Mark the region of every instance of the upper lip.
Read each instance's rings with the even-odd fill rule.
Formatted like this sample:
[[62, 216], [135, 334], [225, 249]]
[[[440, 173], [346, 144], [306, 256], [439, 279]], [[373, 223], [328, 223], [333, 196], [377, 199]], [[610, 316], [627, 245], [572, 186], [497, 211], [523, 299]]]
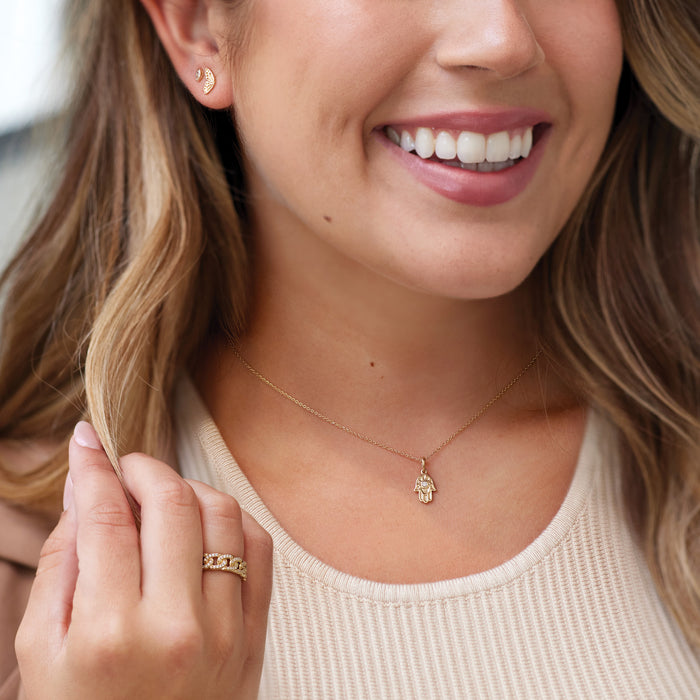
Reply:
[[423, 127], [488, 134], [528, 127], [541, 123], [552, 123], [552, 118], [546, 111], [529, 108], [514, 108], [497, 110], [479, 110], [460, 112], [443, 112], [423, 115], [407, 118], [401, 118], [382, 126], [403, 127]]

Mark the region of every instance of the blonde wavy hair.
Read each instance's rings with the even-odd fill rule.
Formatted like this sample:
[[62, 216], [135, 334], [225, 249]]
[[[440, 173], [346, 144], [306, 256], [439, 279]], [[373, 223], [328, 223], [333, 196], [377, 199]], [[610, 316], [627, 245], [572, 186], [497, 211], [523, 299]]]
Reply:
[[[117, 456], [136, 449], [162, 457], [170, 451], [171, 409], [176, 373], [192, 364], [206, 338], [217, 329], [235, 337], [245, 325], [247, 286], [244, 183], [233, 122], [229, 115], [209, 112], [193, 99], [175, 74], [139, 1], [71, 0], [68, 13], [69, 42], [80, 49], [74, 71], [76, 89], [66, 123], [61, 176], [49, 203], [0, 280], [5, 298], [0, 337], [0, 440], [57, 444], [52, 457], [29, 474], [0, 464], [0, 497], [22, 506], [40, 508], [58, 500], [67, 468], [67, 441], [77, 420], [88, 417], [96, 427], [117, 470]], [[548, 357], [617, 428], [629, 514], [661, 593], [691, 642], [700, 649], [700, 217], [698, 212], [700, 139], [700, 9], [691, 0], [619, 0], [626, 56], [613, 132], [592, 182], [564, 230], [533, 273], [540, 337]]]

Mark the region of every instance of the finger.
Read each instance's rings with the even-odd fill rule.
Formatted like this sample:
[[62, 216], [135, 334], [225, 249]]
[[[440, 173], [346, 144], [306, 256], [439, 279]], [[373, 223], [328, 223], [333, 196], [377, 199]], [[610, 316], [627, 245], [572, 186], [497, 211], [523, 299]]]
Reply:
[[77, 526], [76, 545], [79, 569], [76, 591], [77, 598], [84, 604], [86, 611], [138, 600], [140, 596], [140, 564], [138, 532], [123, 489], [92, 427], [87, 423], [79, 422], [69, 445], [69, 459]]
[[126, 486], [141, 508], [142, 588], [144, 598], [148, 598], [161, 607], [180, 612], [201, 606], [201, 574], [202, 534], [199, 503], [190, 485], [165, 463], [141, 454], [130, 454], [120, 460]]
[[[189, 481], [199, 500], [203, 537], [203, 552], [226, 554], [244, 558], [244, 538], [242, 524], [241, 510], [235, 499], [201, 482]], [[222, 571], [202, 571], [202, 589], [205, 601], [214, 602], [221, 612], [230, 613], [235, 620], [241, 621], [242, 611], [240, 592], [242, 580], [236, 573]]]
[[248, 568], [248, 579], [242, 589], [242, 602], [244, 618], [244, 622], [250, 645], [250, 649], [255, 651], [261, 659], [264, 649], [268, 612], [272, 590], [273, 546], [271, 536], [248, 513], [242, 512], [242, 518], [246, 557]]
[[[18, 656], [24, 658], [25, 651], [34, 654], [43, 649], [42, 658], [52, 658], [63, 643], [70, 624], [75, 587], [78, 574], [78, 562], [76, 550], [76, 522], [74, 506], [70, 503], [62, 515], [58, 523], [42, 547], [35, 580], [32, 586], [24, 617], [19, 629], [16, 642]], [[72, 488], [69, 481], [66, 490]]]

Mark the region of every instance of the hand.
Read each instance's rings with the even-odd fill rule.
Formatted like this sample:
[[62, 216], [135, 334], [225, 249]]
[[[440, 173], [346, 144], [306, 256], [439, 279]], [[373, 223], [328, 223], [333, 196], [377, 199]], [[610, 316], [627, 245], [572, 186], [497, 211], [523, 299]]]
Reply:
[[[70, 474], [66, 489], [67, 508], [43, 548], [37, 574], [15, 645], [27, 700], [181, 699], [256, 698], [262, 666], [271, 583], [271, 542], [267, 533], [239, 508], [235, 500], [201, 483], [183, 480], [170, 467], [145, 455], [131, 454], [121, 460], [126, 486], [141, 508], [141, 528], [139, 533], [124, 493], [91, 426], [80, 423], [69, 447]], [[238, 555], [248, 560], [248, 579], [245, 583], [235, 573], [201, 570], [202, 551]]]

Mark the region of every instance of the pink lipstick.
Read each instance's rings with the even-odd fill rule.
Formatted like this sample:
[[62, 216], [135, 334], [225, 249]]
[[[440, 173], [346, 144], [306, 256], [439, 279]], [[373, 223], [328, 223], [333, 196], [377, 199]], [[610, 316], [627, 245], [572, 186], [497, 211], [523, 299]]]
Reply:
[[551, 128], [551, 117], [543, 112], [527, 108], [495, 112], [484, 111], [454, 114], [438, 114], [398, 120], [375, 131], [382, 145], [420, 182], [448, 199], [472, 206], [492, 206], [510, 201], [523, 191], [534, 176], [546, 147]]

